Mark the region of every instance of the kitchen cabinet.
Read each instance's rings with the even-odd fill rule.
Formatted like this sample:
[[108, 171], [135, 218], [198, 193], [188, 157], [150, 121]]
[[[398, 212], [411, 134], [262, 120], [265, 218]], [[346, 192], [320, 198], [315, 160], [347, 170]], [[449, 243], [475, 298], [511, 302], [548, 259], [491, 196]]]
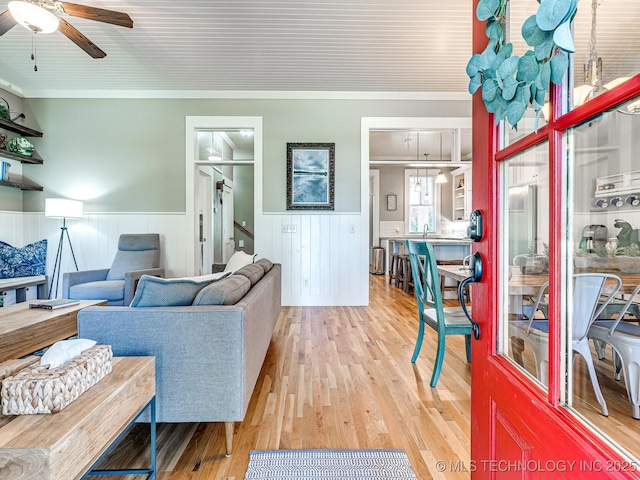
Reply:
[[471, 166], [464, 166], [451, 171], [452, 178], [453, 202], [453, 221], [468, 221], [472, 206], [472, 173]]
[[[0, 119], [0, 129], [5, 130], [22, 135], [24, 137], [42, 137], [43, 133], [30, 128], [10, 121], [5, 119]], [[28, 190], [43, 191], [42, 187], [14, 174], [10, 174], [10, 180], [0, 180], [0, 186], [4, 186], [16, 188], [23, 190]], [[43, 164], [43, 161], [36, 152], [30, 157], [14, 153], [8, 150], [0, 150], [0, 160], [5, 159], [12, 161], [18, 161], [22, 164]], [[8, 137], [7, 142], [11, 139]]]

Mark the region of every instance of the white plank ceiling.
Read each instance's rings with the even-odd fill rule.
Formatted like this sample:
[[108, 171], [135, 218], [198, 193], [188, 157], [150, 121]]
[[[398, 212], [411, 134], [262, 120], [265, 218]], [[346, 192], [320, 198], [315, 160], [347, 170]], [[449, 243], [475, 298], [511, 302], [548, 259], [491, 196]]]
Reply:
[[[38, 72], [30, 58], [34, 35], [19, 25], [0, 38], [0, 86], [14, 85], [28, 96], [60, 95], [75, 91], [148, 91], [395, 92], [465, 92], [467, 88], [466, 65], [471, 53], [472, 0], [308, 0], [304, 1], [288, 0], [79, 0], [78, 3], [129, 13], [134, 22], [133, 30], [66, 16], [67, 20], [108, 54], [104, 59], [92, 59], [59, 32], [35, 36]], [[598, 12], [598, 53], [603, 58], [605, 79], [640, 72], [640, 37], [636, 33], [640, 10], [639, 0], [601, 0]], [[576, 64], [580, 73], [588, 52], [591, 13], [590, 0], [581, 0], [576, 24]], [[534, 0], [513, 0], [514, 24], [518, 26], [539, 4]], [[6, 9], [7, 0], [0, 0], [0, 12]]]

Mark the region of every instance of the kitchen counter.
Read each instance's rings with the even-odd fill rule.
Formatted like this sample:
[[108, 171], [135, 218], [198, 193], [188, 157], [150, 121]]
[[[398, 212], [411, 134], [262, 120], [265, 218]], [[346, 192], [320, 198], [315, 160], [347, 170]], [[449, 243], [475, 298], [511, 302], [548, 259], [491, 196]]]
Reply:
[[435, 245], [471, 245], [472, 240], [468, 238], [451, 237], [437, 236], [428, 236], [425, 238], [421, 235], [409, 235], [405, 236], [380, 237], [381, 247], [383, 242], [395, 241], [416, 240], [425, 240]]
[[439, 236], [438, 235], [428, 236], [424, 239], [422, 235], [406, 235], [404, 236], [380, 237], [380, 245], [385, 251], [385, 271], [388, 271], [390, 264], [390, 247], [393, 242], [400, 242], [404, 249], [404, 244], [405, 240], [425, 240], [429, 242], [433, 245], [435, 255], [437, 260], [462, 260], [467, 256], [471, 254], [471, 246], [472, 240], [467, 238]]

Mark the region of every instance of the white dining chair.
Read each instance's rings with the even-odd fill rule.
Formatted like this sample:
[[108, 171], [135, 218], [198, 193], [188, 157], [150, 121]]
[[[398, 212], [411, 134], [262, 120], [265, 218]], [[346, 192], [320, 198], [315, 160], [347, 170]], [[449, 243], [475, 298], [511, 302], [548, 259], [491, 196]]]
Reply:
[[634, 301], [640, 290], [638, 285], [627, 300], [623, 308], [614, 320], [597, 320], [589, 327], [588, 338], [592, 339], [599, 349], [598, 341], [611, 345], [613, 353], [614, 379], [619, 380], [622, 372], [624, 372], [624, 378], [629, 399], [632, 405], [632, 417], [640, 420], [640, 326], [632, 322], [622, 321], [625, 314], [635, 305]]
[[[595, 395], [601, 407], [602, 415], [608, 416], [608, 410], [599, 385], [587, 337], [590, 327], [595, 320], [607, 306], [621, 288], [622, 282], [618, 276], [612, 274], [594, 273], [574, 274], [573, 305], [571, 332], [571, 344], [574, 361], [576, 353], [581, 355], [585, 360]], [[509, 334], [512, 338], [520, 338], [533, 350], [536, 363], [538, 380], [546, 386], [548, 382], [547, 372], [548, 368], [548, 318], [535, 318], [536, 306], [529, 319], [524, 321], [511, 322]], [[607, 290], [606, 295], [603, 291], [605, 284], [608, 280], [612, 283]], [[542, 287], [539, 292], [536, 304], [540, 303], [543, 293]]]

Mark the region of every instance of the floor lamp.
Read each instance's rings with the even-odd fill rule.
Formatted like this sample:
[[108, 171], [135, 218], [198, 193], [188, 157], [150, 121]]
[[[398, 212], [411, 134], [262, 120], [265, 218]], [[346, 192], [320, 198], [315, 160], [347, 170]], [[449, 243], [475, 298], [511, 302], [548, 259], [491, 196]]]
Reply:
[[63, 221], [61, 229], [59, 242], [48, 296], [50, 300], [51, 298], [54, 283], [56, 287], [55, 297], [57, 298], [60, 273], [61, 268], [63, 245], [66, 236], [76, 270], [78, 271], [77, 263], [66, 224], [66, 218], [82, 218], [83, 210], [83, 202], [74, 200], [49, 198], [45, 199], [45, 218], [62, 218]]

